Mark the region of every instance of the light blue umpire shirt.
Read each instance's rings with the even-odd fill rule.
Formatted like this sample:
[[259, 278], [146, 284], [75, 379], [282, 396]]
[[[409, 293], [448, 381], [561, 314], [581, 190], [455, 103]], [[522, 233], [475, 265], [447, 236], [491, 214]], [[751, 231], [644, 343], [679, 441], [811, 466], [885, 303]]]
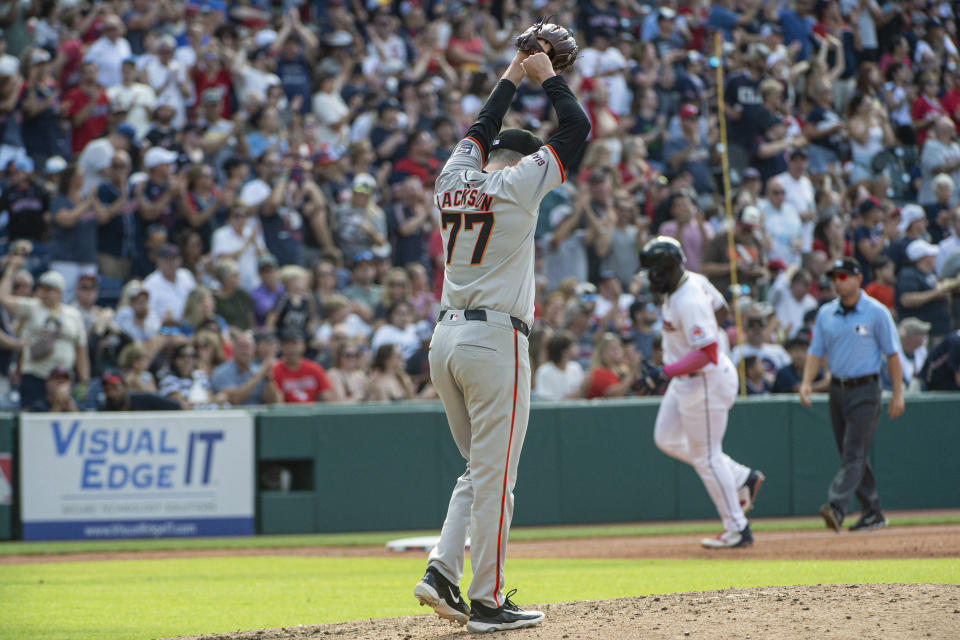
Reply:
[[884, 305], [861, 290], [859, 298], [854, 308], [848, 311], [843, 308], [838, 297], [824, 305], [818, 310], [809, 353], [822, 359], [826, 357], [831, 375], [836, 378], [856, 378], [879, 373], [884, 359], [900, 351], [899, 335], [889, 311]]

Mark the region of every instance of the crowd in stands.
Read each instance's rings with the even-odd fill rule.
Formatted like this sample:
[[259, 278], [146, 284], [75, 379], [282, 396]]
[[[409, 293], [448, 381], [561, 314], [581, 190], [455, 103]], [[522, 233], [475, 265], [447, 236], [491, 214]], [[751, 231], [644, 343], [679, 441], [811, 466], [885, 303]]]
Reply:
[[[826, 271], [845, 255], [860, 262], [866, 291], [889, 307], [900, 327], [905, 375], [911, 389], [960, 389], [960, 68], [955, 3], [924, 0], [662, 0], [311, 0], [17, 0], [0, 5], [0, 385], [0, 408], [32, 410], [207, 408], [268, 403], [391, 401], [433, 397], [426, 354], [439, 306], [444, 261], [433, 196], [434, 178], [514, 54], [513, 37], [542, 15], [575, 29], [582, 55], [567, 78], [592, 122], [591, 138], [578, 171], [542, 201], [537, 231], [537, 317], [530, 339], [535, 398], [560, 400], [656, 393], [639, 382], [644, 363], [661, 364], [659, 311], [638, 264], [637, 249], [655, 234], [677, 237], [690, 269], [705, 274], [731, 303], [718, 311], [724, 348], [742, 365], [750, 394], [795, 392], [817, 308], [835, 295]], [[549, 137], [557, 120], [541, 88], [523, 82], [503, 123]], [[733, 221], [725, 216], [721, 158], [729, 160]], [[718, 108], [721, 89], [727, 141], [723, 146]]]

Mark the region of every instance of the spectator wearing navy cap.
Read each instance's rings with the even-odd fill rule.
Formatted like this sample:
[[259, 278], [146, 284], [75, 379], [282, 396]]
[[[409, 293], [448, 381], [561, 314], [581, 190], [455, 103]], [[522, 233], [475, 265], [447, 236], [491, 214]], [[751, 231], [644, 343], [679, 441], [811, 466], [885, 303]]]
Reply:
[[960, 282], [950, 284], [938, 282], [934, 269], [938, 252], [937, 247], [920, 238], [910, 243], [906, 249], [906, 257], [910, 264], [898, 272], [896, 288], [896, 305], [898, 318], [915, 317], [931, 325], [930, 333], [933, 344], [939, 342], [950, 330], [950, 313], [948, 299]]
[[124, 150], [116, 150], [108, 166], [103, 172], [107, 178], [97, 187], [96, 194], [104, 213], [98, 221], [99, 225], [98, 238], [98, 269], [100, 274], [107, 277], [125, 280], [129, 276], [133, 257], [136, 252], [135, 240], [136, 236], [134, 213], [137, 204], [130, 196], [127, 183], [131, 168], [130, 156]]

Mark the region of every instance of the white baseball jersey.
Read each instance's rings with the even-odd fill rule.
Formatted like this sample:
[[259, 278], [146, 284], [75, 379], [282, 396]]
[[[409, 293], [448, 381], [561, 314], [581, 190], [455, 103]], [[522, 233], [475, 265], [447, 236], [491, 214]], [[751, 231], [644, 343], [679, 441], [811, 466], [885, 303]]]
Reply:
[[672, 364], [693, 350], [700, 349], [714, 342], [718, 343], [717, 363], [709, 363], [693, 376], [681, 376], [671, 380], [660, 407], [654, 429], [654, 442], [665, 453], [692, 466], [698, 473], [727, 531], [738, 532], [748, 525], [738, 498], [738, 490], [747, 480], [750, 469], [729, 457], [722, 449], [722, 441], [726, 430], [729, 410], [733, 404], [737, 388], [737, 374], [730, 359], [718, 349], [722, 342], [714, 312], [726, 304], [722, 296], [704, 276], [686, 271], [676, 290], [666, 297], [662, 308], [664, 364]]
[[435, 183], [435, 202], [440, 212], [440, 223], [446, 264], [441, 304], [443, 309], [490, 309], [504, 312], [533, 325], [535, 283], [534, 276], [534, 235], [541, 198], [564, 181], [562, 165], [551, 146], [545, 145], [536, 152], [523, 158], [518, 165], [489, 173], [480, 171], [486, 160], [479, 144], [471, 138], [460, 141]]
[[[715, 316], [715, 304], [723, 299], [708, 280], [701, 275], [686, 271], [677, 289], [665, 298], [662, 311], [664, 363], [671, 364], [679, 360], [692, 350], [699, 349], [719, 340], [719, 331]], [[718, 366], [711, 362], [703, 368], [704, 373], [714, 369]]]

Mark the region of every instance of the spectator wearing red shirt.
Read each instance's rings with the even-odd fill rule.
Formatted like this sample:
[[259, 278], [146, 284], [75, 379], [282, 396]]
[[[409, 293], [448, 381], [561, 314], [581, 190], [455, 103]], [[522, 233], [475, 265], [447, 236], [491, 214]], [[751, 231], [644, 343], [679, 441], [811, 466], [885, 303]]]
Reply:
[[625, 349], [620, 338], [612, 333], [605, 333], [593, 353], [590, 370], [584, 381], [586, 399], [618, 397], [631, 395], [632, 388], [638, 377], [639, 356], [633, 348]]
[[107, 129], [110, 104], [106, 92], [97, 82], [98, 67], [93, 62], [84, 62], [80, 72], [80, 81], [76, 87], [66, 92], [63, 97], [63, 114], [69, 121], [72, 127], [71, 149], [74, 154], [79, 154], [90, 141], [103, 135]]
[[911, 108], [911, 117], [916, 134], [916, 146], [921, 149], [932, 126], [941, 115], [948, 115], [938, 97], [940, 86], [936, 74], [928, 72], [923, 74], [920, 83], [921, 94], [915, 99]]
[[426, 189], [432, 190], [436, 179], [440, 164], [435, 156], [436, 148], [436, 142], [431, 132], [420, 130], [413, 133], [408, 140], [408, 146], [407, 155], [398, 161], [394, 167], [395, 174], [408, 175], [417, 177]]
[[953, 87], [945, 94], [941, 100], [941, 104], [956, 124], [958, 134], [960, 134], [960, 67], [956, 67], [953, 71]]
[[219, 53], [213, 50], [207, 50], [202, 55], [196, 66], [191, 72], [191, 78], [194, 84], [197, 96], [202, 96], [207, 89], [219, 89], [221, 97], [220, 117], [227, 120], [231, 119], [230, 96], [232, 85], [232, 81], [229, 73], [222, 63]]
[[331, 402], [340, 399], [330, 383], [322, 366], [303, 357], [305, 346], [304, 336], [298, 331], [287, 330], [281, 336], [281, 359], [274, 364], [272, 372], [274, 381], [283, 395], [284, 402], [296, 404], [314, 403], [318, 401]]

